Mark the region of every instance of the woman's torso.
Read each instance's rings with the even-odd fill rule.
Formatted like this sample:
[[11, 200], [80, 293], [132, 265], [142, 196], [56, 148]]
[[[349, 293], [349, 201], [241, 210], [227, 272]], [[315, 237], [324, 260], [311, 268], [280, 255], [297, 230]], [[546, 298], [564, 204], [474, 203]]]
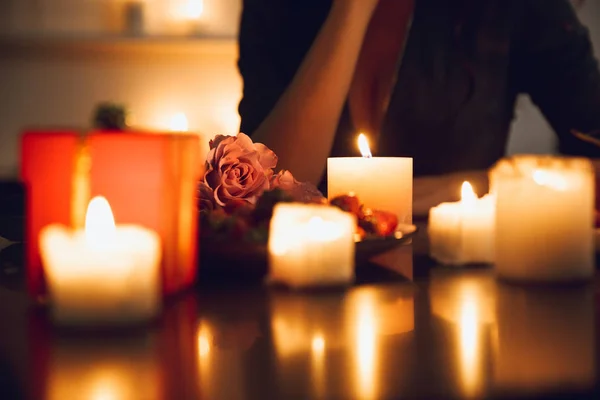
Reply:
[[[437, 174], [461, 170], [487, 168], [504, 154], [517, 91], [511, 88], [509, 78], [509, 62], [511, 30], [513, 26], [513, 15], [506, 1], [461, 2], [454, 0], [416, 0], [406, 45], [396, 54], [399, 58], [397, 74], [391, 81], [389, 102], [385, 104], [386, 112], [378, 122], [376, 118], [372, 125], [380, 128], [375, 153], [382, 156], [409, 156], [414, 158], [414, 175]], [[332, 155], [337, 156], [356, 154], [355, 135], [360, 128], [355, 125], [356, 118], [351, 107], [347, 106], [340, 122]], [[402, 35], [403, 25], [398, 23], [398, 30], [389, 34]]]

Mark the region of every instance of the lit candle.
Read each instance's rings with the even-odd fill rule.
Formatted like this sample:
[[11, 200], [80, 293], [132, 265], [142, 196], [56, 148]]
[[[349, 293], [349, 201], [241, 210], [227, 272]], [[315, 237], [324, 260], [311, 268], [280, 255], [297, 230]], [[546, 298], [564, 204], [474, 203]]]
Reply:
[[354, 232], [356, 223], [353, 216], [334, 207], [315, 205], [286, 203], [276, 205], [271, 221], [268, 247], [269, 251], [270, 277], [274, 281], [283, 283], [295, 288], [309, 286], [323, 286], [352, 283], [354, 277], [354, 255], [355, 251]]
[[352, 192], [357, 195], [361, 202], [370, 208], [392, 212], [397, 215], [400, 224], [412, 224], [412, 196], [413, 162], [412, 158], [392, 157], [372, 157], [366, 136], [362, 134], [357, 138], [362, 157], [351, 157], [329, 158], [327, 171], [328, 177], [328, 195], [329, 199]]
[[175, 132], [187, 132], [189, 128], [189, 125], [188, 120], [185, 114], [181, 112], [174, 114], [171, 118], [169, 125], [169, 127], [170, 131]]
[[62, 225], [55, 224], [47, 226], [40, 233], [40, 246], [42, 259], [48, 282], [54, 317], [58, 323], [73, 325], [119, 324], [138, 323], [155, 317], [160, 308], [161, 300], [160, 263], [161, 253], [160, 238], [155, 232], [136, 225], [116, 225], [108, 201], [102, 197], [95, 197], [90, 202], [86, 213], [85, 229], [74, 231]]
[[499, 277], [512, 280], [543, 282], [578, 281], [591, 278], [594, 273], [594, 172], [590, 161], [582, 158], [519, 156], [502, 160], [491, 170], [490, 179], [491, 187], [497, 198], [496, 211], [496, 272]]
[[87, 205], [93, 196], [102, 195], [109, 199], [111, 208], [122, 224], [140, 225], [159, 233], [162, 244], [162, 261], [161, 270], [163, 294], [169, 296], [192, 286], [196, 279], [198, 250], [197, 187], [205, 157], [201, 157], [199, 135], [188, 133], [165, 134], [160, 132], [130, 131], [117, 134], [98, 131], [82, 135], [74, 131], [28, 131], [22, 137], [21, 177], [27, 187], [26, 208], [26, 258], [27, 286], [32, 299], [43, 300], [47, 295], [47, 280], [42, 266], [39, 245], [40, 230], [48, 225], [59, 224], [83, 229]]
[[168, 8], [168, 12], [170, 19], [169, 30], [173, 33], [196, 33], [200, 31], [202, 27], [203, 17], [205, 13], [204, 0], [176, 0], [169, 3]]
[[443, 203], [431, 209], [429, 215], [428, 233], [430, 244], [430, 253], [432, 257], [443, 263], [451, 265], [459, 265], [475, 263], [492, 263], [494, 259], [494, 200], [492, 195], [486, 195], [479, 200], [468, 182], [464, 182], [461, 191], [461, 201], [453, 203]]

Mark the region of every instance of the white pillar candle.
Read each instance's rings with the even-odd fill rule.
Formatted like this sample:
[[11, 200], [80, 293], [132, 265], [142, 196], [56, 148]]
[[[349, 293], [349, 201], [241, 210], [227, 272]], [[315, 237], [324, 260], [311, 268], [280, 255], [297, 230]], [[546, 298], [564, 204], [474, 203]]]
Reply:
[[363, 157], [350, 157], [328, 158], [327, 170], [328, 178], [328, 196], [330, 200], [336, 196], [354, 193], [360, 200], [364, 204], [370, 208], [391, 212], [397, 214], [399, 224], [412, 224], [412, 201], [413, 159], [400, 157], [372, 157], [366, 138], [362, 133], [359, 137], [359, 146]]
[[443, 203], [431, 209], [429, 215], [428, 233], [430, 244], [430, 255], [440, 262], [451, 265], [460, 265], [476, 263], [492, 263], [494, 259], [494, 199], [491, 194], [478, 199], [469, 183], [464, 181], [461, 192], [461, 202], [449, 203]]
[[60, 324], [85, 326], [86, 325], [122, 324], [137, 323], [153, 318], [160, 309], [161, 301], [160, 263], [161, 247], [159, 235], [152, 231], [135, 225], [115, 225], [110, 206], [104, 197], [96, 197], [90, 201], [87, 212], [85, 230], [73, 230], [61, 225], [49, 225], [40, 232], [40, 248], [55, 319]]
[[511, 280], [541, 282], [579, 281], [591, 278], [594, 273], [594, 172], [590, 161], [582, 158], [566, 158], [546, 156], [519, 156], [502, 160], [491, 170], [490, 179], [491, 187], [497, 198], [496, 213], [496, 272], [499, 277]]
[[334, 207], [316, 205], [289, 203], [283, 203], [276, 206], [271, 221], [268, 247], [269, 255], [270, 276], [273, 281], [280, 282], [295, 288], [313, 286], [323, 286], [352, 283], [354, 277], [355, 248], [354, 235], [356, 222], [353, 216]]

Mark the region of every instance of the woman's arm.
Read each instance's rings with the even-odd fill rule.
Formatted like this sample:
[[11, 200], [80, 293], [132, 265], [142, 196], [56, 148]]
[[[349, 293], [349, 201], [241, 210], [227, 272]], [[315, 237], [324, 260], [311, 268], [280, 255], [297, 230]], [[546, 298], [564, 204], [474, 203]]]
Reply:
[[[339, 120], [348, 92], [365, 33], [374, 10], [379, 0], [335, 0], [325, 21], [311, 47], [292, 80], [275, 102], [273, 107], [252, 134], [253, 140], [264, 143], [276, 152], [280, 161], [280, 167], [291, 170], [297, 179], [317, 184], [321, 180], [332, 145]], [[262, 86], [265, 90], [271, 90], [270, 86], [283, 84], [274, 76], [263, 75], [263, 82], [248, 82], [254, 79], [243, 71], [249, 67], [243, 64], [241, 47], [240, 65], [245, 87], [244, 97], [251, 97], [258, 94], [248, 93], [249, 89], [260, 91]], [[272, 54], [277, 49], [269, 49], [271, 54], [264, 52], [265, 58], [256, 61], [264, 68], [272, 69], [276, 54]], [[268, 43], [277, 33], [276, 29], [269, 30], [265, 29], [261, 38], [255, 38], [255, 44]], [[247, 0], [244, 7], [249, 7], [252, 2]], [[255, 5], [253, 7], [265, 7], [269, 5]], [[286, 21], [278, 21], [280, 25]], [[258, 65], [252, 69], [262, 67]], [[244, 111], [241, 104], [240, 111]]]

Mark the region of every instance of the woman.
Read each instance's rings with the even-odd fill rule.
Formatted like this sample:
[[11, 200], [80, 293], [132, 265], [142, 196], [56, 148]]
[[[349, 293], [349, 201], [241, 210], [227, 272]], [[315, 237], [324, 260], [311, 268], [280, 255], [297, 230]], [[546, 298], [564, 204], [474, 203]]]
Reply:
[[569, 0], [304, 0], [245, 0], [241, 23], [239, 68], [244, 81], [244, 94], [239, 109], [242, 120], [241, 130], [253, 135], [253, 139], [267, 144], [278, 154], [282, 167], [291, 170], [298, 179], [322, 183], [327, 156], [356, 155], [356, 134], [362, 130], [371, 137], [377, 156], [414, 156], [414, 182], [415, 212], [423, 211], [448, 195], [447, 190], [457, 191], [461, 180], [483, 178], [487, 168], [504, 155], [516, 95], [527, 92], [542, 110], [558, 135], [562, 153], [596, 156], [596, 148], [580, 141], [569, 133], [574, 129], [585, 131], [600, 128], [600, 76], [587, 33], [578, 20]]

